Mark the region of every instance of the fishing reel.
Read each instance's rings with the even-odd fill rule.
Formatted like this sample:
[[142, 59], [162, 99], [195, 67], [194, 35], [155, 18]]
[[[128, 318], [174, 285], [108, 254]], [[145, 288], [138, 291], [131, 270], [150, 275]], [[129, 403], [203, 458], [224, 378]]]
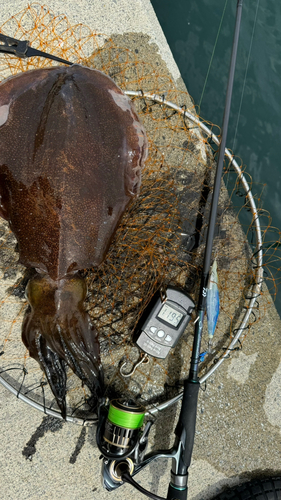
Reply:
[[103, 487], [110, 491], [120, 486], [123, 482], [122, 475], [127, 472], [132, 476], [137, 472], [142, 461], [147, 447], [148, 435], [153, 422], [149, 420], [142, 431], [145, 414], [145, 408], [137, 404], [130, 400], [118, 399], [110, 402], [109, 406], [105, 404], [100, 407], [99, 423], [96, 438], [98, 447], [101, 452], [103, 457], [102, 474]]

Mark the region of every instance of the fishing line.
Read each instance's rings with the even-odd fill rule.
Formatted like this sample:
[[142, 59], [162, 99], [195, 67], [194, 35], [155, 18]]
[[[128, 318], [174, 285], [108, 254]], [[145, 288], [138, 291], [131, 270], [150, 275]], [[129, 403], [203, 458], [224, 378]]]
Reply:
[[212, 53], [206, 76], [202, 92], [199, 103], [199, 109], [201, 106], [202, 101], [206, 86], [213, 59], [217, 44], [218, 40], [220, 34], [223, 21], [226, 9], [228, 2], [228, 0], [226, 0], [224, 8], [220, 22], [216, 38]]
[[251, 36], [249, 51], [247, 60], [245, 73], [242, 90], [241, 95], [236, 124], [235, 131], [232, 148], [232, 151], [234, 151], [235, 144], [238, 130], [238, 126], [240, 118], [243, 99], [244, 97], [245, 87], [246, 83], [249, 64], [252, 48], [253, 40], [256, 24], [259, 6], [260, 0], [257, 0], [256, 10], [255, 15], [253, 28]]

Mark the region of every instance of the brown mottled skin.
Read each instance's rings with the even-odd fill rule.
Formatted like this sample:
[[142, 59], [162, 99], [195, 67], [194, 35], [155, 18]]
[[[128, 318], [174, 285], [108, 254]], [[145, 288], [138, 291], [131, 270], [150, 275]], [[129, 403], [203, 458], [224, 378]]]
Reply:
[[37, 273], [27, 286], [27, 297], [30, 305], [23, 323], [22, 338], [32, 357], [39, 362], [47, 377], [64, 417], [66, 413], [65, 402], [65, 363], [70, 366], [97, 398], [101, 394], [103, 378], [96, 330], [82, 304], [86, 295], [86, 286], [78, 271], [99, 265], [104, 259], [121, 217], [132, 197], [138, 194], [140, 183], [140, 172], [147, 153], [147, 142], [145, 132], [130, 101], [109, 77], [98, 71], [75, 65], [69, 67], [34, 70], [12, 77], [0, 84], [0, 215], [7, 220], [18, 241], [19, 261], [28, 268], [35, 268]]

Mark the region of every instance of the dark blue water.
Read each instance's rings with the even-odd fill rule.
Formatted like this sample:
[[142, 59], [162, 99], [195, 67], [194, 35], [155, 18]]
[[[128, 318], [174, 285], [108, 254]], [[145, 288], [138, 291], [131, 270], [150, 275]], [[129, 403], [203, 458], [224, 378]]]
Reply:
[[[281, 2], [273, 0], [254, 0], [250, 1], [243, 1], [242, 18], [227, 145], [237, 155], [241, 157], [255, 183], [261, 183], [253, 187], [253, 192], [260, 193], [265, 183], [266, 185], [261, 196], [263, 208], [271, 213], [272, 225], [281, 228], [281, 63]], [[200, 104], [200, 116], [221, 126], [235, 21], [237, 0], [182, 0], [178, 1], [162, 0], [152, 0], [153, 6], [187, 87], [196, 104]], [[281, 285], [276, 301], [277, 309], [281, 315]], [[206, 85], [205, 81], [217, 36], [217, 43]], [[281, 266], [278, 262], [269, 266], [278, 280], [278, 272], [273, 268]], [[272, 233], [268, 238], [280, 237], [277, 229], [276, 234]], [[222, 15], [223, 21], [219, 31]]]

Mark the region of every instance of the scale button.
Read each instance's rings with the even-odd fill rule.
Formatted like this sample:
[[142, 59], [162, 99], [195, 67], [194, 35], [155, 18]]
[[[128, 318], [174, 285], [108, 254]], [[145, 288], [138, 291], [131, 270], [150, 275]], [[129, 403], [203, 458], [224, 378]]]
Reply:
[[155, 326], [151, 326], [150, 329], [151, 333], [155, 334], [154, 333], [158, 330], [157, 329]]
[[161, 338], [165, 336], [165, 332], [163, 330], [159, 330], [157, 333], [157, 335], [160, 339]]
[[168, 334], [165, 338], [165, 341], [169, 342], [172, 341], [172, 337], [169, 335]]

